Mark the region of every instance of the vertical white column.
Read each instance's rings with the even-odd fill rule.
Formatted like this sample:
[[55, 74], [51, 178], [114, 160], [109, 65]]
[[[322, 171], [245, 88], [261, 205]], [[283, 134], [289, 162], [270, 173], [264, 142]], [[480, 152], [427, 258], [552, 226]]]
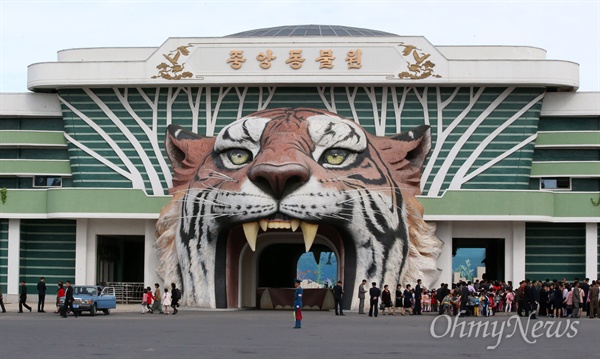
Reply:
[[87, 256], [88, 248], [87, 235], [88, 219], [77, 219], [76, 224], [76, 241], [75, 264], [75, 284], [95, 284], [92, 282], [87, 282]]
[[443, 283], [452, 284], [452, 243], [453, 239], [452, 226], [452, 222], [437, 222], [436, 234], [439, 239], [443, 241], [442, 252], [437, 263], [437, 268], [441, 270], [440, 275], [435, 283], [433, 283], [433, 288], [438, 288]]
[[586, 264], [585, 277], [592, 279], [597, 279], [598, 273], [598, 223], [586, 223]]
[[153, 288], [154, 283], [158, 283], [162, 285], [159, 277], [156, 272], [156, 269], [158, 265], [158, 259], [155, 253], [154, 248], [154, 244], [156, 240], [155, 232], [156, 230], [156, 220], [145, 220], [145, 238], [144, 253], [145, 251], [144, 259], [144, 283], [151, 286]]
[[513, 230], [512, 271], [512, 276], [513, 286], [518, 285], [519, 282], [525, 279], [526, 240], [526, 226], [525, 222], [513, 222]]
[[20, 270], [20, 219], [9, 219], [8, 226], [8, 250], [7, 257], [7, 294], [18, 294]]
[[[513, 264], [514, 260], [513, 253], [514, 233], [510, 229], [510, 237], [507, 235], [504, 242], [505, 245], [504, 250], [505, 255], [504, 276], [505, 281], [512, 280], [514, 286], [514, 281]], [[511, 229], [512, 229], [512, 223], [510, 223]]]
[[[97, 284], [97, 233], [88, 229], [93, 226], [93, 222], [98, 220], [86, 220], [86, 241], [87, 245], [86, 258], [86, 269], [85, 284]], [[95, 223], [96, 227], [98, 227], [98, 223]]]

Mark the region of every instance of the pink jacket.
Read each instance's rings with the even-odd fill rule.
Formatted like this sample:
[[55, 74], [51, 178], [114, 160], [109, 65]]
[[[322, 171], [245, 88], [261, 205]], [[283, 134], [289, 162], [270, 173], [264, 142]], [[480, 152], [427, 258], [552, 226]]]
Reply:
[[573, 292], [571, 291], [569, 291], [566, 299], [566, 304], [569, 305], [573, 305]]
[[510, 304], [511, 303], [514, 301], [514, 294], [512, 292], [508, 292], [510, 293], [507, 293], [506, 298], [506, 302]]

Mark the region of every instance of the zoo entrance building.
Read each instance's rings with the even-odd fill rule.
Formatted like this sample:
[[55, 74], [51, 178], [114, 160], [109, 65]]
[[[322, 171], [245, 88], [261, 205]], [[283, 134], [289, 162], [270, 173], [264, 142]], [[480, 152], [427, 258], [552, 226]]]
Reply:
[[[340, 26], [306, 25], [259, 29], [216, 38], [170, 38], [157, 48], [95, 48], [59, 50], [57, 62], [31, 64], [28, 69], [28, 93], [0, 93], [0, 283], [3, 293], [16, 296], [20, 279], [25, 281], [32, 294], [41, 275], [52, 286], [59, 280], [70, 280], [82, 285], [103, 282], [143, 283], [147, 286], [160, 281], [155, 270], [158, 264], [154, 249], [156, 222], [162, 207], [168, 202], [172, 173], [163, 145], [167, 125], [176, 124], [208, 137], [236, 119], [258, 110], [281, 107], [311, 107], [332, 111], [355, 121], [375, 135], [391, 135], [424, 124], [431, 126], [432, 148], [422, 172], [420, 201], [425, 207], [425, 220], [436, 225], [437, 236], [445, 243], [438, 264], [441, 274], [435, 285], [454, 281], [452, 258], [459, 248], [483, 248], [485, 252], [484, 270], [490, 278], [507, 280], [599, 277], [600, 167], [600, 93], [578, 93], [579, 69], [577, 59], [549, 60], [542, 48], [516, 46], [434, 46], [421, 36], [408, 37], [372, 30]], [[261, 281], [258, 265], [270, 266], [259, 251], [239, 260], [248, 280], [239, 282], [239, 298], [228, 307], [256, 307], [256, 292]]]

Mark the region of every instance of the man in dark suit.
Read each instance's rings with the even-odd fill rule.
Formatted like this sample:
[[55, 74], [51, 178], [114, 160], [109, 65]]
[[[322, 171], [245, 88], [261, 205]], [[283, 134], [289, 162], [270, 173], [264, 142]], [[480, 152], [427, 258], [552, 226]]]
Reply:
[[40, 312], [45, 313], [44, 308], [46, 292], [47, 287], [46, 286], [44, 277], [41, 277], [40, 280], [37, 285], [38, 295], [38, 312]]
[[529, 317], [531, 313], [531, 319], [537, 319], [536, 315], [537, 309], [537, 302], [539, 297], [539, 293], [536, 293], [533, 282], [526, 280], [526, 285], [524, 289], [525, 303], [524, 302], [525, 308], [525, 316]]
[[27, 294], [27, 289], [24, 281], [20, 281], [19, 300], [19, 313], [23, 313], [23, 306], [29, 310], [30, 313], [32, 311], [31, 307], [26, 304]]
[[73, 304], [74, 300], [73, 293], [73, 288], [70, 281], [66, 281], [65, 297], [65, 301], [63, 306], [62, 308], [61, 317], [63, 318], [67, 318], [67, 314], [69, 310], [73, 311], [75, 318], [78, 318], [78, 314], [76, 310], [74, 310]]
[[460, 294], [461, 295], [460, 302], [460, 316], [470, 316], [471, 314], [469, 310], [468, 309], [468, 300], [470, 293], [467, 283], [466, 284], [463, 280], [462, 282], [460, 282], [461, 287]]
[[447, 291], [447, 287], [445, 283], [441, 283], [441, 285], [436, 294], [436, 301], [438, 301], [439, 313], [437, 314], [441, 315], [444, 313], [444, 309], [442, 303], [442, 302], [445, 297], [445, 296], [449, 294], [449, 291]]
[[[334, 301], [335, 311], [335, 315], [339, 315], [344, 316], [342, 305], [342, 301], [344, 292], [342, 286], [342, 281], [338, 281], [336, 286], [334, 286], [333, 291]], [[338, 311], [338, 306], [339, 308], [339, 314]]]
[[370, 301], [369, 317], [375, 316], [376, 318], [378, 315], [378, 301], [381, 294], [381, 290], [380, 289], [376, 287], [376, 282], [372, 282], [372, 289], [371, 287], [369, 291]]
[[589, 294], [590, 301], [589, 306], [590, 304], [590, 309], [588, 313], [589, 318], [593, 318], [596, 316], [600, 317], [599, 295], [600, 291], [600, 282], [596, 281], [593, 281], [588, 294]]
[[417, 286], [416, 284], [415, 289], [414, 296], [415, 294], [414, 302], [415, 310], [414, 314], [417, 315], [421, 315], [421, 302], [422, 294], [421, 279], [417, 279]]
[[580, 284], [580, 288], [583, 290], [584, 294], [583, 302], [581, 311], [585, 311], [589, 316], [589, 303], [591, 303], [587, 301], [589, 294], [590, 287], [589, 282], [589, 278], [585, 278], [583, 282], [581, 283]]

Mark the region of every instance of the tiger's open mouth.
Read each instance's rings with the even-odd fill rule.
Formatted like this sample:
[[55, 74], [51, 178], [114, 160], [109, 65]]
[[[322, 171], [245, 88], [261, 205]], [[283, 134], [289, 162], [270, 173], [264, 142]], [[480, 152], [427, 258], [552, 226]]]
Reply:
[[[305, 253], [312, 253], [318, 267], [322, 253], [333, 252], [337, 262], [335, 271], [337, 276], [331, 280], [342, 279], [348, 283], [343, 290], [352, 295], [356, 268], [356, 260], [355, 233], [340, 224], [300, 220], [280, 213], [276, 213], [267, 217], [257, 218], [247, 222], [239, 222], [223, 229], [219, 236], [217, 257], [223, 259], [216, 272], [217, 292], [217, 307], [260, 307], [260, 288], [270, 288], [273, 294], [273, 289], [283, 289], [292, 287], [294, 278], [298, 275], [297, 268], [299, 257]], [[310, 304], [320, 306], [322, 302]], [[307, 297], [308, 302], [312, 303], [311, 299]]]
[[281, 213], [277, 213], [277, 214], [268, 218], [259, 219], [258, 221], [248, 222], [242, 224], [244, 234], [250, 248], [255, 252], [258, 233], [261, 228], [263, 232], [267, 232], [270, 229], [289, 229], [293, 232], [296, 232], [300, 227], [303, 236], [306, 252], [309, 252], [314, 242], [319, 226], [318, 224], [310, 223], [297, 219], [293, 219]]

